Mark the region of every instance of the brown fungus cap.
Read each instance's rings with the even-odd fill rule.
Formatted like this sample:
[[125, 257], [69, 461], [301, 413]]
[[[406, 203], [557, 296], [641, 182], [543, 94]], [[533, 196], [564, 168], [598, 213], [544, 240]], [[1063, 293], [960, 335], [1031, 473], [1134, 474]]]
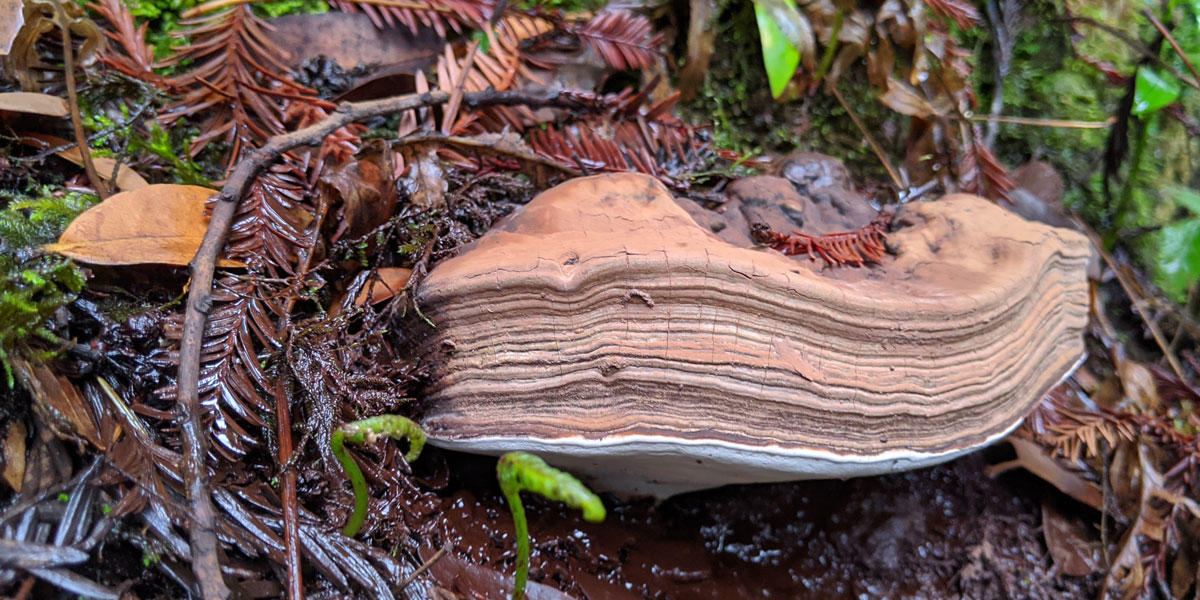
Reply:
[[895, 255], [867, 268], [822, 268], [821, 262], [784, 256], [769, 249], [731, 246], [695, 223], [656, 179], [634, 173], [578, 178], [543, 193], [460, 255], [438, 265], [419, 288], [417, 302], [436, 325], [425, 348], [434, 369], [424, 425], [436, 445], [482, 453], [527, 450], [590, 478], [602, 488], [662, 495], [729, 483], [866, 475], [934, 464], [985, 444], [1009, 432], [1040, 397], [1071, 371], [1084, 354], [1081, 334], [1087, 315], [1087, 241], [1076, 232], [1030, 223], [981, 198], [961, 194], [903, 207], [887, 240]]

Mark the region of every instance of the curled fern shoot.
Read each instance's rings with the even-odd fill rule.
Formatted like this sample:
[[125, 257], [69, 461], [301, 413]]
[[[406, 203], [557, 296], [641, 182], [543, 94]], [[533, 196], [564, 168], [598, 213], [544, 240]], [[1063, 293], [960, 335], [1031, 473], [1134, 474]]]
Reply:
[[573, 508], [581, 510], [585, 520], [593, 522], [603, 521], [606, 513], [603, 504], [598, 497], [573, 476], [549, 466], [539, 457], [523, 452], [512, 452], [502, 456], [497, 464], [497, 474], [501, 490], [507, 500], [513, 517], [518, 548], [516, 570], [512, 600], [522, 600], [528, 575], [530, 552], [530, 543], [524, 509], [519, 496], [521, 491], [533, 492], [549, 499], [562, 502]]
[[368, 493], [365, 479], [359, 467], [345, 447], [346, 443], [359, 444], [372, 442], [383, 436], [398, 440], [404, 438], [409, 440], [409, 449], [404, 458], [409, 464], [419, 458], [427, 437], [419, 425], [407, 418], [397, 415], [381, 415], [345, 424], [333, 432], [330, 441], [331, 451], [341, 464], [352, 485], [355, 499], [354, 509], [343, 530], [344, 535], [351, 537], [355, 535], [361, 527], [365, 519], [368, 502]]

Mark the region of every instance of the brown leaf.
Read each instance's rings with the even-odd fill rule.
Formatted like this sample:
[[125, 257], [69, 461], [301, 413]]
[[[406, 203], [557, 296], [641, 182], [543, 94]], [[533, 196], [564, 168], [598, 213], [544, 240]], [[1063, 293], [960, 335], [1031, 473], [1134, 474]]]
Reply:
[[[209, 217], [204, 213], [205, 202], [217, 192], [204, 187], [172, 184], [154, 184], [135, 190], [118, 193], [86, 211], [74, 220], [56, 243], [43, 246], [44, 250], [61, 254], [86, 263], [104, 265], [161, 264], [184, 266], [190, 262], [199, 247], [208, 225]], [[235, 261], [223, 259], [217, 264], [224, 267], [243, 266]]]
[[888, 80], [887, 91], [879, 97], [879, 101], [893, 110], [902, 114], [923, 119], [927, 119], [937, 113], [933, 105], [912, 88], [889, 75]]
[[83, 439], [102, 451], [106, 447], [100, 438], [95, 421], [88, 403], [70, 380], [55, 373], [45, 365], [32, 363], [17, 358], [10, 361], [18, 380], [31, 393], [35, 411], [45, 424], [61, 439]]
[[375, 153], [370, 157], [327, 168], [322, 176], [322, 181], [328, 188], [333, 197], [341, 199], [336, 230], [331, 239], [335, 241], [343, 237], [357, 238], [369, 232], [392, 217], [396, 209], [395, 193], [395, 183], [392, 177], [391, 151], [384, 144], [383, 151]]
[[[122, 164], [117, 171], [116, 184], [121, 191], [128, 191], [148, 186], [148, 182], [132, 169]], [[49, 135], [37, 133], [24, 133], [21, 138], [24, 143], [37, 147], [43, 150], [73, 144], [69, 140]], [[92, 156], [98, 175], [105, 180], [111, 180], [113, 169], [117, 164], [116, 160], [110, 157]], [[83, 166], [82, 154], [76, 145], [54, 154], [78, 166]]]
[[[0, 110], [60, 117], [66, 117], [70, 114], [67, 102], [62, 98], [47, 94], [28, 92], [9, 92], [0, 94]], [[4, 19], [0, 17], [0, 23]], [[0, 37], [4, 33], [0, 31]], [[1, 3], [7, 0], [0, 0]]]
[[3, 478], [14, 491], [20, 494], [25, 472], [26, 443], [27, 429], [21, 420], [14, 420], [9, 426], [3, 448], [4, 465], [3, 470]]
[[367, 286], [364, 286], [355, 299], [354, 303], [357, 307], [365, 305], [369, 300], [373, 303], [378, 303], [392, 298], [405, 287], [412, 274], [412, 269], [404, 268], [381, 268], [376, 271], [377, 277], [372, 278]]
[[1005, 438], [1013, 447], [1017, 454], [1017, 459], [989, 467], [985, 470], [989, 476], [994, 476], [1015, 467], [1022, 467], [1078, 501], [1099, 511], [1103, 509], [1103, 494], [1097, 485], [1066, 469], [1055, 460], [1038, 444], [1014, 435]]
[[24, 23], [23, 4], [22, 0], [0, 0], [0, 56], [7, 56], [18, 33]]
[[1078, 516], [1071, 518], [1059, 511], [1051, 504], [1044, 501], [1042, 506], [1043, 526], [1043, 534], [1050, 554], [1055, 564], [1062, 573], [1072, 576], [1087, 576], [1100, 571], [1103, 567], [1098, 546], [1088, 533], [1086, 525]]
[[1124, 397], [1115, 408], [1139, 414], [1154, 414], [1158, 411], [1160, 403], [1156, 382], [1152, 372], [1146, 365], [1132, 360], [1125, 359], [1117, 362], [1117, 370], [1124, 393]]

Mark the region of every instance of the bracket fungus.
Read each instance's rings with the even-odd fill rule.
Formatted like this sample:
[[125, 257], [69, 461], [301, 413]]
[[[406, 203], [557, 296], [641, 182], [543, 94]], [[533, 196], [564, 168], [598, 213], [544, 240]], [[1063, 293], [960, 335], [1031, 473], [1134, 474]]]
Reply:
[[610, 491], [663, 496], [722, 484], [870, 475], [936, 464], [983, 446], [1012, 431], [1035, 402], [1081, 361], [1087, 308], [1085, 266], [1091, 251], [1084, 237], [1069, 230], [1031, 223], [983, 199], [963, 194], [905, 206], [895, 215], [881, 266], [825, 268], [822, 262], [783, 256], [772, 249], [732, 246], [698, 225], [657, 180], [633, 173], [578, 178], [546, 191], [457, 256], [435, 267], [418, 290], [417, 302], [436, 326], [422, 344], [432, 372], [423, 423], [432, 445], [485, 454], [527, 450]]

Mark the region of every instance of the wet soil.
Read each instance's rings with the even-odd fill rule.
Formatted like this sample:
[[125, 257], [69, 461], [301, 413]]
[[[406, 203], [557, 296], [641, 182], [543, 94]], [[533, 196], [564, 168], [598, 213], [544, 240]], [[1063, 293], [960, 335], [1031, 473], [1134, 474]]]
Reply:
[[[656, 505], [650, 500], [621, 501], [608, 496], [609, 517], [602, 524], [589, 524], [563, 507], [535, 498], [526, 498], [533, 547], [530, 579], [554, 589], [531, 589], [531, 597], [553, 597], [557, 588], [574, 597], [594, 599], [623, 598], [912, 598], [1093, 598], [1099, 589], [1099, 578], [1062, 576], [1053, 565], [1040, 530], [1042, 499], [1057, 497], [1055, 490], [1024, 474], [1007, 474], [993, 480], [982, 473], [990, 458], [980, 452], [944, 465], [907, 473], [842, 481], [817, 481], [728, 487], [678, 496]], [[494, 460], [445, 452], [452, 479], [440, 501], [442, 513], [428, 524], [437, 532], [426, 543], [449, 543], [454, 558], [432, 572], [442, 585], [466, 597], [503, 598], [507, 595], [494, 571], [510, 576], [516, 551], [510, 516], [494, 484]], [[1071, 519], [1095, 522], [1088, 508], [1067, 506]], [[992, 460], [1004, 449], [992, 449]]]

